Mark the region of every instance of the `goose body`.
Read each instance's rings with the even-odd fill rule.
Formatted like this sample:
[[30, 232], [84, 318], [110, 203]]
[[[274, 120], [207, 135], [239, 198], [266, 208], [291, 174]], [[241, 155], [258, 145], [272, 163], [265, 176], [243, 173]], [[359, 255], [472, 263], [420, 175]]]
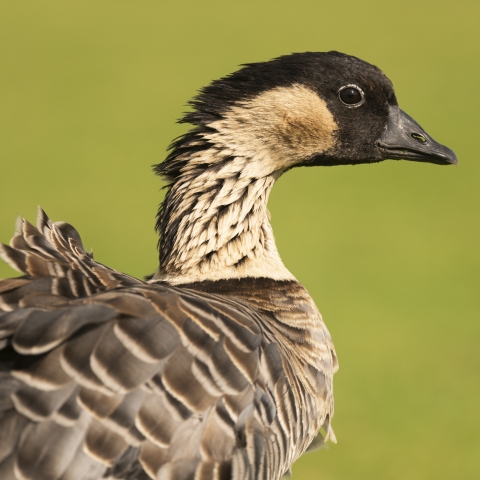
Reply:
[[0, 281], [0, 478], [7, 480], [94, 480], [105, 478], [132, 480], [280, 479], [304, 451], [335, 437], [330, 424], [333, 414], [333, 375], [338, 365], [331, 337], [311, 296], [282, 263], [275, 244], [267, 209], [268, 194], [279, 175], [296, 166], [327, 166], [377, 162], [389, 158], [445, 164], [457, 163], [453, 152], [434, 141], [398, 107], [392, 85], [379, 69], [354, 57], [332, 52], [295, 54], [247, 67], [204, 88], [192, 103], [193, 110], [182, 119], [194, 128], [172, 144], [170, 155], [154, 169], [168, 181], [168, 191], [158, 213], [160, 268], [149, 281], [139, 280], [98, 263], [85, 250], [76, 229], [63, 222], [55, 223], [40, 209], [36, 226], [19, 219], [11, 244], [1, 246], [0, 255], [23, 276]]

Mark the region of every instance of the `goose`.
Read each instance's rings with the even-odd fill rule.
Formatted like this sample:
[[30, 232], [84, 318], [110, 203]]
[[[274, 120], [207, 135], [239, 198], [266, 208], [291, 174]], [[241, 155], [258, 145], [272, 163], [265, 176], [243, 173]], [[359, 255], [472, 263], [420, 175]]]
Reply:
[[0, 281], [0, 478], [4, 480], [95, 480], [105, 478], [131, 480], [280, 479], [304, 452], [335, 438], [331, 424], [334, 409], [332, 379], [338, 365], [332, 339], [312, 298], [282, 262], [275, 244], [266, 204], [272, 187], [281, 174], [295, 167], [354, 165], [401, 159], [444, 165], [457, 164], [455, 152], [435, 141], [398, 106], [392, 83], [378, 68], [355, 57], [333, 51], [297, 53], [245, 66], [201, 89], [181, 121], [192, 125], [192, 129], [172, 143], [167, 158], [153, 168], [167, 183], [167, 191], [157, 215], [160, 259], [158, 271], [148, 280], [137, 279], [99, 263], [84, 248], [79, 233], [66, 222], [54, 222], [39, 208], [36, 226], [18, 218], [14, 238], [0, 249], [1, 258], [23, 275]]

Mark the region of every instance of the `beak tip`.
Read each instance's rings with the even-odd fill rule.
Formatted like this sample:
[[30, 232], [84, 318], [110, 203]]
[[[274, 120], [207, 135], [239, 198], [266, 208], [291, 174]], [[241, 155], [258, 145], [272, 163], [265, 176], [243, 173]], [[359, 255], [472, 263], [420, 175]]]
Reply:
[[[458, 166], [458, 159], [455, 153], [450, 149], [448, 149], [447, 162], [452, 165]], [[446, 147], [445, 147], [446, 149], [448, 148]]]

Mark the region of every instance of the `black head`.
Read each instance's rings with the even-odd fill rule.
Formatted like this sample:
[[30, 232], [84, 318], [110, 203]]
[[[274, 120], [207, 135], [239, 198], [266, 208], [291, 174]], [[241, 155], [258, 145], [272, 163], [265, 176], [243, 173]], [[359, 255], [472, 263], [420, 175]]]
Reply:
[[196, 129], [175, 143], [171, 154], [165, 163], [157, 168], [157, 172], [168, 175], [181, 166], [178, 161], [193, 143], [198, 148], [230, 146], [235, 139], [244, 146], [248, 143], [256, 151], [265, 147], [274, 152], [273, 157], [283, 170], [297, 166], [332, 165], [370, 163], [388, 159], [405, 159], [442, 164], [457, 163], [455, 155], [451, 150], [437, 143], [412, 119], [399, 108], [391, 81], [376, 67], [355, 57], [336, 52], [307, 52], [283, 56], [267, 62], [246, 65], [233, 74], [213, 82], [202, 90], [191, 103], [195, 110], [187, 113], [181, 121], [194, 124]]

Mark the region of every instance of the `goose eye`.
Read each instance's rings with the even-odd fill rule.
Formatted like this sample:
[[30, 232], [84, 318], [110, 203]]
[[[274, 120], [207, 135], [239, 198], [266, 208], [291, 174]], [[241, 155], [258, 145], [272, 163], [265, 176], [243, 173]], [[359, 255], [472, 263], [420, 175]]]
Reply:
[[341, 88], [338, 93], [339, 97], [342, 102], [348, 106], [358, 106], [362, 103], [364, 99], [364, 95], [361, 89], [354, 85], [348, 85]]

